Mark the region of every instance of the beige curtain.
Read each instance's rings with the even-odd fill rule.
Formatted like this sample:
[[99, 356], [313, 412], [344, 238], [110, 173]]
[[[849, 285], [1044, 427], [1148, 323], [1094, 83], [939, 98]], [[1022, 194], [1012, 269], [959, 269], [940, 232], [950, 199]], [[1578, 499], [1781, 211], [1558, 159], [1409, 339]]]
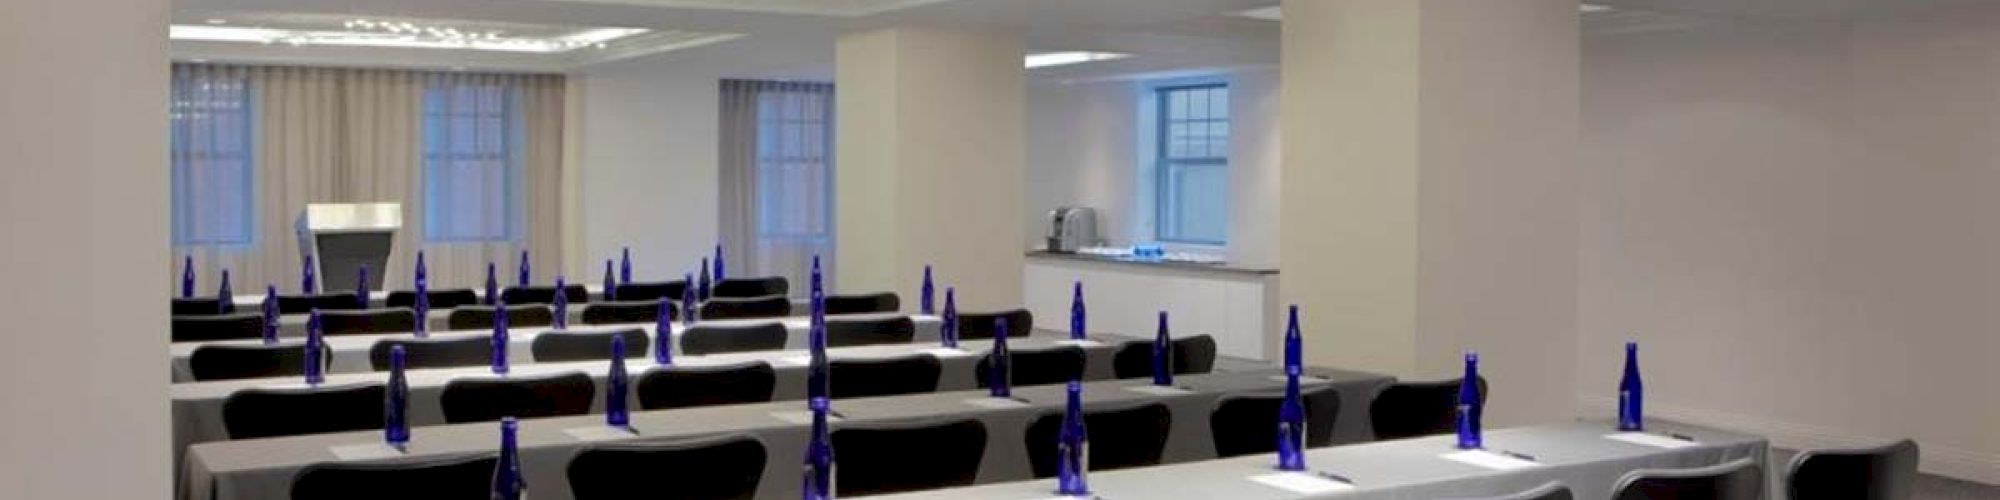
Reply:
[[[834, 84], [821, 82], [726, 80], [721, 85], [720, 120], [720, 226], [732, 276], [784, 276], [797, 285], [808, 282], [813, 257], [820, 256], [827, 286], [834, 286], [832, 195], [833, 170]], [[808, 287], [793, 286], [793, 295], [804, 296]]]
[[[563, 118], [562, 75], [491, 75], [374, 69], [193, 65], [176, 64], [175, 75], [220, 71], [244, 76], [252, 90], [255, 116], [253, 178], [255, 235], [248, 245], [180, 244], [172, 248], [177, 263], [182, 255], [193, 255], [203, 294], [213, 293], [213, 281], [221, 269], [230, 269], [236, 293], [261, 293], [268, 282], [284, 293], [299, 292], [301, 263], [291, 222], [306, 204], [325, 202], [402, 202], [403, 221], [389, 265], [384, 283], [393, 290], [410, 288], [412, 267], [418, 247], [425, 249], [434, 287], [479, 287], [489, 260], [510, 271], [521, 248], [530, 250], [536, 269], [556, 270], [560, 264], [562, 233], [560, 170]], [[429, 242], [424, 236], [425, 213], [424, 108], [426, 88], [474, 77], [509, 88], [518, 98], [511, 101], [520, 115], [517, 158], [522, 228], [512, 240], [479, 242]], [[355, 285], [353, 276], [322, 276], [319, 283], [326, 290], [349, 290]], [[173, 273], [176, 289], [180, 273]]]

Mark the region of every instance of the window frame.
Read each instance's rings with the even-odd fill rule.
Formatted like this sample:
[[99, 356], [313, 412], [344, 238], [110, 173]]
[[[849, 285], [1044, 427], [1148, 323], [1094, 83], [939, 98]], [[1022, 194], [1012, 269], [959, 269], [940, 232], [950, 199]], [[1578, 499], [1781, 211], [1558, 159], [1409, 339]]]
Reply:
[[[781, 240], [830, 244], [834, 235], [834, 168], [833, 137], [835, 124], [831, 109], [832, 102], [827, 103], [828, 109], [812, 116], [791, 114], [782, 111], [797, 110], [797, 106], [775, 105], [781, 112], [766, 117], [763, 99], [792, 99], [802, 95], [814, 98], [814, 92], [777, 88], [758, 89], [758, 98], [755, 129], [757, 145], [753, 154], [753, 165], [757, 188], [754, 202], [757, 206], [754, 223], [756, 237], [763, 240]], [[826, 192], [822, 194], [817, 212], [824, 215], [818, 231], [788, 231], [772, 227], [766, 209], [764, 196], [771, 195], [765, 176], [772, 164], [781, 165], [817, 164], [822, 172]], [[799, 127], [804, 132], [816, 127], [822, 137], [823, 151], [821, 155], [765, 155], [763, 145], [767, 134], [781, 134], [789, 126]]]
[[[1223, 237], [1213, 240], [1187, 237], [1180, 235], [1170, 235], [1170, 200], [1178, 199], [1168, 193], [1168, 187], [1173, 185], [1171, 178], [1177, 171], [1176, 167], [1221, 168], [1226, 174], [1230, 163], [1228, 143], [1233, 142], [1233, 117], [1225, 112], [1223, 119], [1177, 120], [1172, 118], [1171, 100], [1176, 93], [1198, 90], [1230, 90], [1229, 82], [1224, 80], [1203, 79], [1194, 81], [1185, 81], [1156, 84], [1148, 87], [1154, 104], [1152, 157], [1153, 231], [1155, 240], [1165, 243], [1226, 247], [1228, 240], [1227, 213], [1224, 214]], [[1213, 123], [1218, 121], [1231, 128], [1225, 138], [1222, 156], [1177, 158], [1171, 155], [1172, 145], [1170, 131], [1175, 123]], [[1225, 185], [1224, 196], [1228, 193]]]
[[[257, 92], [249, 77], [244, 75], [199, 77], [175, 77], [171, 83], [197, 85], [227, 79], [242, 90], [236, 107], [227, 114], [237, 115], [242, 126], [240, 142], [242, 149], [232, 154], [219, 154], [211, 149], [195, 153], [179, 152], [176, 139], [181, 134], [173, 113], [197, 111], [220, 115], [212, 105], [216, 100], [201, 101], [210, 105], [196, 110], [193, 101], [170, 100], [169, 104], [170, 240], [174, 246], [245, 247], [257, 244], [259, 237], [258, 187], [256, 183], [258, 114], [256, 110]], [[187, 184], [190, 180], [174, 172], [194, 167], [174, 160], [180, 157], [186, 157], [204, 162], [214, 162], [219, 159], [237, 159], [241, 165], [240, 213], [242, 221], [236, 238], [194, 235], [195, 214], [182, 208], [192, 209], [195, 202], [191, 201], [184, 208], [180, 198], [194, 195]], [[190, 104], [190, 108], [183, 110], [172, 109], [183, 102]]]
[[[422, 182], [424, 191], [423, 238], [427, 243], [464, 244], [507, 243], [519, 242], [525, 233], [523, 209], [526, 202], [522, 185], [524, 175], [520, 149], [525, 131], [523, 111], [520, 107], [520, 88], [504, 83], [481, 83], [448, 82], [430, 84], [424, 90], [420, 128]], [[477, 164], [497, 162], [502, 185], [499, 203], [503, 218], [498, 235], [482, 231], [468, 236], [461, 231], [441, 232], [439, 220], [452, 218], [440, 195], [449, 188], [439, 186], [437, 170], [466, 162]], [[468, 119], [478, 128], [488, 119], [499, 119], [501, 146], [494, 152], [477, 151], [465, 153], [447, 151], [435, 152], [429, 142], [434, 120], [444, 121], [437, 126], [439, 133], [452, 134], [453, 120]], [[502, 101], [495, 112], [459, 111], [448, 105], [434, 109], [429, 99], [438, 98], [451, 99], [468, 87], [498, 89]], [[447, 222], [444, 227], [459, 228]]]

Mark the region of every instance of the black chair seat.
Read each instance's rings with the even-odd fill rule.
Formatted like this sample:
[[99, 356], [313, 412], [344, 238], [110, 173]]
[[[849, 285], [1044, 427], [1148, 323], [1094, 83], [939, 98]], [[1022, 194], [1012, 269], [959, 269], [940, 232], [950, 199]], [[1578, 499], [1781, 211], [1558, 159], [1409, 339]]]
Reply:
[[[1087, 461], [1091, 472], [1160, 464], [1172, 420], [1171, 412], [1165, 404], [1152, 403], [1129, 408], [1112, 410], [1085, 410], [1084, 423], [1089, 446]], [[1057, 445], [1063, 414], [1049, 413], [1037, 418], [1027, 427], [1025, 443], [1033, 473], [1038, 479], [1057, 475]]]
[[767, 362], [753, 361], [734, 365], [691, 367], [687, 366], [668, 366], [649, 369], [638, 378], [635, 388], [641, 408], [648, 410], [765, 402], [771, 401], [775, 383], [775, 371]]
[[[514, 305], [541, 304], [553, 304], [556, 292], [556, 288], [552, 286], [531, 286], [527, 287], [512, 287], [505, 289], [502, 293], [502, 298], [505, 304]], [[583, 285], [577, 284], [564, 286], [563, 291], [569, 304], [574, 305], [583, 304], [589, 301], [589, 291]]]
[[[188, 364], [194, 380], [201, 381], [288, 376], [303, 376], [305, 364], [305, 352], [300, 341], [273, 345], [203, 345], [196, 348], [189, 356]], [[322, 345], [322, 363], [330, 363], [331, 351]]]
[[1017, 338], [1029, 336], [1033, 328], [1033, 314], [1025, 309], [995, 312], [962, 312], [958, 314], [958, 335], [960, 340], [992, 339], [995, 334], [996, 318], [1007, 318], [1009, 338]]
[[970, 485], [975, 480], [987, 443], [987, 430], [979, 420], [962, 420], [933, 424], [844, 427], [832, 432], [831, 437], [837, 463], [834, 482], [837, 496], [845, 497], [953, 487]]
[[[433, 310], [446, 310], [469, 305], [476, 305], [480, 303], [477, 293], [471, 289], [427, 290], [429, 306]], [[385, 305], [389, 307], [406, 307], [414, 309], [417, 295], [414, 291], [393, 291], [386, 296]]]
[[761, 323], [748, 325], [714, 325], [698, 324], [677, 333], [681, 352], [688, 355], [754, 351], [777, 350], [785, 348], [789, 333], [782, 323]]
[[828, 295], [824, 297], [825, 313], [830, 315], [843, 314], [896, 313], [900, 308], [900, 300], [897, 294], [890, 292], [861, 295]]
[[[638, 491], [651, 492], [641, 497], [692, 500], [725, 500], [753, 498], [762, 478], [767, 459], [767, 452], [763, 444], [752, 437], [733, 436], [699, 441], [661, 444], [606, 444], [590, 446], [576, 453], [566, 469], [572, 495], [578, 500], [620, 500], [633, 498]], [[659, 476], [664, 473], [671, 476], [670, 483], [662, 483]]]
[[[660, 300], [604, 302], [588, 304], [582, 309], [581, 322], [588, 325], [655, 323], [658, 319]], [[669, 320], [677, 319], [679, 315], [676, 304], [667, 302]]]
[[290, 496], [291, 500], [488, 500], [497, 458], [491, 454], [411, 461], [401, 460], [374, 462], [328, 462], [311, 465], [301, 470], [292, 481]]
[[538, 335], [531, 341], [531, 351], [536, 362], [549, 362], [599, 360], [609, 360], [611, 355], [611, 338], [623, 337], [627, 359], [648, 357], [649, 337], [645, 330], [636, 327], [610, 330], [584, 331], [551, 330]]
[[754, 298], [723, 298], [711, 299], [701, 304], [699, 320], [709, 320], [785, 317], [791, 315], [791, 302], [789, 298], [780, 295]]
[[908, 344], [914, 340], [915, 324], [910, 318], [903, 316], [876, 318], [830, 318], [825, 321], [826, 333], [826, 340], [828, 347], [837, 347], [890, 344]]
[[1614, 489], [1613, 500], [1757, 500], [1762, 498], [1765, 485], [1762, 470], [1755, 461], [1746, 458], [1714, 466], [1690, 469], [1644, 469], [1631, 471], [1622, 478]]
[[784, 296], [788, 294], [789, 290], [788, 280], [783, 277], [764, 277], [760, 278], [725, 279], [712, 284], [710, 292], [711, 298], [757, 298], [771, 296]]
[[[1172, 370], [1175, 375], [1208, 373], [1212, 370], [1218, 347], [1212, 337], [1206, 334], [1173, 339], [1171, 343]], [[1122, 345], [1114, 355], [1113, 362], [1115, 376], [1120, 379], [1152, 377], [1151, 355], [1152, 343], [1148, 341], [1132, 341]]]
[[622, 301], [648, 301], [664, 299], [671, 300], [679, 300], [687, 284], [683, 281], [669, 281], [667, 282], [636, 282], [617, 285], [615, 296]]
[[383, 423], [383, 402], [385, 398], [385, 385], [378, 383], [354, 385], [275, 389], [269, 388], [254, 388], [238, 390], [225, 398], [223, 405], [224, 426], [231, 439], [249, 439], [279, 436], [351, 431], [380, 428]]
[[359, 310], [368, 308], [352, 292], [340, 293], [291, 295], [279, 294], [276, 300], [281, 314], [306, 314], [316, 309], [324, 311], [345, 310]]
[[[447, 328], [451, 330], [483, 330], [493, 328], [494, 306], [462, 306], [451, 311], [447, 318]], [[507, 306], [506, 311], [509, 328], [538, 327], [553, 325], [553, 312], [549, 306], [535, 304]]]
[[490, 376], [459, 378], [447, 383], [440, 396], [443, 412], [448, 423], [491, 421], [510, 416], [522, 419], [556, 416], [588, 414], [597, 392], [592, 377], [580, 371], [531, 376], [518, 375], [502, 377]]
[[417, 319], [413, 310], [405, 308], [387, 308], [383, 309], [322, 311], [319, 312], [322, 335], [345, 335], [395, 333], [408, 333], [414, 331]]
[[369, 355], [372, 369], [378, 371], [388, 370], [391, 348], [398, 345], [403, 346], [406, 354], [405, 369], [437, 368], [490, 365], [492, 352], [491, 339], [487, 337], [469, 337], [449, 339], [409, 337], [379, 340], [371, 346]]
[[171, 320], [171, 338], [173, 342], [185, 342], [248, 339], [261, 339], [265, 321], [260, 313], [252, 312], [226, 315], [174, 316]]
[[[1277, 439], [1276, 424], [1283, 396], [1281, 392], [1227, 396], [1218, 401], [1210, 416], [1211, 435], [1219, 457], [1226, 457], [1275, 452]], [[1301, 401], [1305, 409], [1306, 428], [1305, 445], [1310, 448], [1333, 445], [1333, 430], [1340, 417], [1341, 405], [1340, 394], [1330, 383], [1317, 387], [1301, 387]]]
[[219, 298], [211, 297], [204, 298], [200, 297], [193, 298], [178, 298], [172, 299], [170, 314], [174, 316], [212, 316], [228, 314], [232, 311], [223, 311], [223, 304]]
[[[1391, 440], [1454, 432], [1460, 378], [1442, 381], [1397, 383], [1377, 394], [1371, 403], [1369, 411], [1375, 440]], [[1481, 402], [1487, 397], [1487, 383], [1482, 376], [1476, 383]]]
[[[1074, 346], [1062, 346], [1050, 348], [1014, 350], [1010, 352], [1010, 382], [1015, 386], [1058, 384], [1083, 379], [1087, 355], [1082, 348]], [[980, 388], [987, 388], [992, 361], [992, 356], [988, 353], [975, 366], [975, 380]]]
[[829, 361], [830, 380], [829, 385], [830, 396], [834, 398], [853, 398], [934, 392], [941, 372], [941, 363], [937, 358], [927, 354], [906, 356], [877, 359], [834, 359]]
[[1795, 500], [1845, 499], [1866, 500], [1910, 499], [1914, 491], [1920, 452], [1917, 443], [1907, 439], [1896, 443], [1870, 448], [1827, 450], [1808, 450], [1795, 455], [1789, 463], [1787, 477], [1788, 498]]

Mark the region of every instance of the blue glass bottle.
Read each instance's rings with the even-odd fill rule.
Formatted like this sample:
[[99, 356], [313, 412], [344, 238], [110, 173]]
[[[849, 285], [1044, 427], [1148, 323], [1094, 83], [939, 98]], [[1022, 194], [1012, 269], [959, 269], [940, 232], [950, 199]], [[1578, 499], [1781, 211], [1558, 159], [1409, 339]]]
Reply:
[[507, 353], [509, 341], [508, 324], [505, 303], [503, 299], [494, 310], [493, 327], [491, 336], [490, 351], [491, 369], [493, 373], [503, 375], [509, 372], [509, 366]]
[[1088, 448], [1087, 431], [1081, 403], [1081, 381], [1072, 380], [1067, 382], [1065, 411], [1058, 436], [1057, 451], [1057, 470], [1058, 494], [1065, 496], [1086, 496], [1090, 494], [1087, 483], [1087, 469]]
[[1011, 398], [1011, 354], [1008, 344], [1008, 323], [1006, 317], [996, 317], [993, 324], [994, 332], [991, 351], [989, 355], [988, 385], [990, 398]]
[[1075, 281], [1073, 287], [1073, 297], [1071, 306], [1070, 329], [1070, 339], [1075, 340], [1083, 340], [1087, 338], [1086, 327], [1086, 310], [1083, 298], [1083, 287], [1081, 281]]
[[606, 301], [616, 301], [616, 296], [617, 283], [615, 280], [613, 272], [613, 260], [606, 259], [604, 267], [602, 295]]
[[234, 312], [234, 303], [229, 270], [224, 268], [221, 272], [221, 279], [217, 294], [219, 305], [219, 312], [223, 314], [229, 314]]
[[195, 272], [193, 268], [192, 258], [191, 254], [184, 257], [183, 272], [181, 278], [180, 298], [189, 299], [194, 298], [195, 290]]
[[1478, 356], [1473, 352], [1469, 352], [1465, 355], [1464, 372], [1457, 398], [1455, 422], [1458, 449], [1478, 449], [1483, 447], [1481, 428], [1481, 416], [1483, 405], [1477, 385], [1479, 378], [1477, 370]]
[[303, 370], [305, 380], [308, 385], [315, 386], [323, 382], [324, 378], [322, 371], [325, 361], [323, 357], [324, 353], [322, 346], [322, 328], [319, 310], [315, 309], [310, 314], [307, 321]]
[[1288, 325], [1284, 339], [1286, 388], [1278, 413], [1277, 435], [1278, 469], [1288, 471], [1302, 471], [1306, 469], [1304, 457], [1306, 427], [1305, 414], [1300, 392], [1299, 379], [1302, 373], [1301, 356], [1302, 346], [1297, 305], [1292, 305], [1289, 309]]
[[393, 447], [400, 448], [410, 440], [410, 431], [407, 418], [407, 410], [409, 390], [405, 374], [406, 360], [405, 346], [393, 345], [390, 351], [389, 375], [386, 391], [384, 430], [386, 443]]
[[699, 298], [706, 300], [711, 297], [710, 262], [708, 258], [704, 257], [701, 262], [701, 266], [698, 277], [698, 284], [697, 293]]
[[1168, 312], [1160, 311], [1158, 317], [1158, 324], [1156, 336], [1153, 343], [1151, 364], [1154, 386], [1169, 386], [1173, 385], [1172, 352], [1173, 348], [1168, 325]]
[[940, 324], [940, 333], [941, 345], [946, 348], [958, 348], [958, 317], [955, 305], [955, 287], [946, 287], [944, 307]]
[[568, 307], [568, 303], [565, 278], [559, 274], [555, 279], [555, 292], [552, 305], [553, 311], [553, 328], [559, 330], [566, 329], [568, 317], [567, 311]]
[[489, 306], [496, 305], [499, 299], [500, 294], [498, 285], [496, 264], [489, 261], [486, 271], [486, 277], [484, 285], [484, 295], [482, 303]]
[[606, 419], [607, 425], [620, 428], [629, 427], [630, 422], [627, 401], [629, 379], [625, 364], [626, 348], [623, 335], [614, 335], [611, 340], [611, 356], [610, 365], [607, 375], [607, 390], [605, 403]]
[[430, 306], [428, 294], [428, 278], [424, 252], [418, 251], [413, 281], [415, 290], [414, 305], [414, 313], [416, 320], [413, 324], [413, 334], [419, 338], [427, 338]]
[[277, 304], [277, 292], [274, 284], [267, 284], [267, 292], [260, 305], [264, 323], [261, 334], [264, 345], [275, 345], [278, 341], [278, 330], [281, 312]]
[[699, 319], [699, 309], [694, 288], [693, 286], [689, 286], [693, 281], [692, 274], [684, 274], [683, 287], [683, 293], [681, 299], [682, 310], [685, 317], [683, 320], [684, 325], [693, 326]]
[[673, 327], [673, 312], [671, 301], [663, 298], [659, 301], [656, 313], [656, 323], [654, 361], [656, 365], [667, 366], [672, 364], [672, 352], [674, 344]]
[[925, 265], [923, 275], [919, 296], [920, 302], [919, 313], [925, 315], [935, 314], [934, 301], [934, 287], [932, 269], [931, 265]]
[[367, 265], [361, 265], [357, 271], [357, 279], [354, 297], [358, 308], [363, 309], [369, 308], [369, 299], [368, 270]]
[[806, 454], [803, 460], [802, 495], [803, 500], [831, 500], [834, 496], [834, 452], [830, 439], [830, 434], [827, 420], [830, 403], [825, 397], [809, 399], [809, 408], [812, 414], [812, 423]]
[[1642, 406], [1643, 389], [1638, 366], [1636, 342], [1627, 342], [1625, 349], [1625, 366], [1619, 387], [1618, 430], [1635, 432], [1644, 430]]
[[316, 268], [314, 256], [308, 255], [303, 257], [302, 262], [301, 289], [301, 293], [306, 294], [314, 294], [318, 292], [316, 280]]
[[517, 286], [526, 287], [531, 285], [531, 270], [528, 250], [522, 250], [519, 263]]
[[714, 279], [718, 282], [726, 278], [723, 250], [722, 244], [716, 244], [714, 251], [714, 274], [713, 272]]
[[815, 256], [811, 282], [812, 290], [809, 301], [810, 313], [809, 317], [808, 336], [809, 361], [808, 366], [808, 399], [824, 399], [830, 397], [830, 371], [828, 366], [826, 330], [823, 311], [823, 296], [819, 290], [819, 260]]
[[518, 421], [513, 417], [504, 417], [501, 422], [501, 438], [499, 455], [492, 478], [490, 500], [521, 500], [525, 489], [517, 447]]
[[629, 247], [621, 248], [619, 284], [628, 284], [632, 282], [632, 264]]

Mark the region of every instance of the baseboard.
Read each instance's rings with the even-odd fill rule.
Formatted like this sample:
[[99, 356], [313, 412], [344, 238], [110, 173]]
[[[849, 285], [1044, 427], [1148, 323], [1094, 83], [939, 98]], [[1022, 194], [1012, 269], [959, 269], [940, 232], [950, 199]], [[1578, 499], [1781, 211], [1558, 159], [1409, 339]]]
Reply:
[[[1846, 448], [1876, 445], [1901, 438], [1856, 435], [1851, 432], [1831, 428], [1779, 421], [1753, 416], [1667, 405], [1649, 404], [1646, 411], [1649, 415], [1685, 423], [1738, 431], [1765, 436], [1775, 447], [1794, 449]], [[1919, 469], [1923, 473], [1989, 484], [2000, 484], [2000, 454], [1979, 451], [1924, 442], [1919, 442], [1922, 454]], [[1578, 396], [1579, 415], [1610, 415], [1615, 413], [1615, 398]], [[1774, 469], [1786, 464], [1773, 464]]]

